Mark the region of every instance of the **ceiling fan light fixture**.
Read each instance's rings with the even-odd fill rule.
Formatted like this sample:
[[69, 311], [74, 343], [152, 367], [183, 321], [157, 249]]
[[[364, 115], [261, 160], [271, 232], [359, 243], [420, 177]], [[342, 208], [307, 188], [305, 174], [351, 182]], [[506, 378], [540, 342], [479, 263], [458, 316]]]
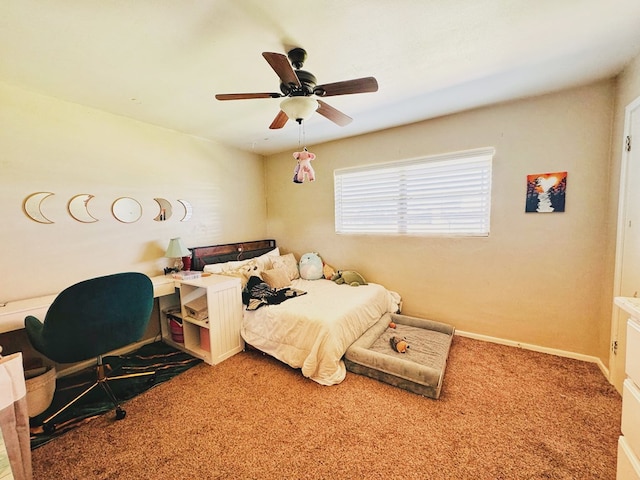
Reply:
[[296, 121], [300, 123], [303, 120], [305, 120], [313, 114], [319, 107], [318, 101], [310, 97], [298, 96], [290, 97], [283, 100], [280, 105], [281, 110], [286, 114], [288, 118]]

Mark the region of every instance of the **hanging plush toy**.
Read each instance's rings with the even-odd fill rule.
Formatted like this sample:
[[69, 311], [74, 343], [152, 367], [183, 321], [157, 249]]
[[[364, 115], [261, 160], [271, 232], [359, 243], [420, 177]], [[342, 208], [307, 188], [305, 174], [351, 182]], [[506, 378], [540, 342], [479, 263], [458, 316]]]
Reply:
[[293, 183], [304, 183], [305, 178], [311, 182], [315, 180], [315, 173], [310, 162], [316, 158], [315, 154], [308, 152], [306, 147], [300, 152], [294, 152], [293, 157], [298, 161], [294, 172]]

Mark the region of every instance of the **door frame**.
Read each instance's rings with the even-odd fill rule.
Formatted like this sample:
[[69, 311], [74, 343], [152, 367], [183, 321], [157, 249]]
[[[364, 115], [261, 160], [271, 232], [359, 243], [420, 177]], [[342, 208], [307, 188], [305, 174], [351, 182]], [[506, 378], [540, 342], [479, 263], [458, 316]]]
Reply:
[[[623, 134], [618, 203], [618, 212], [616, 236], [615, 265], [613, 288], [613, 297], [621, 296], [623, 263], [624, 255], [625, 228], [628, 209], [627, 200], [629, 176], [629, 165], [631, 154], [626, 147], [626, 138], [631, 135], [631, 124], [632, 116], [636, 111], [640, 116], [640, 97], [638, 97], [625, 107], [625, 117]], [[626, 328], [626, 315], [618, 308], [614, 306], [612, 313], [611, 326], [611, 337], [609, 353], [609, 381], [621, 392], [624, 375], [617, 374], [620, 370], [624, 371], [624, 363], [626, 347], [626, 332], [620, 332], [621, 325]]]

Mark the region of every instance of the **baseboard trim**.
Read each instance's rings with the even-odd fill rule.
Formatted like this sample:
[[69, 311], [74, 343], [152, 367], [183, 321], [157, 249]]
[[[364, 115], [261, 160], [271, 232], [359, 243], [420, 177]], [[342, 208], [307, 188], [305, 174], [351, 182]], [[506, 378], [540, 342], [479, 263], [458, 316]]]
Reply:
[[568, 351], [539, 346], [537, 345], [519, 342], [465, 331], [456, 330], [455, 335], [471, 338], [483, 341], [515, 347], [529, 350], [578, 360], [596, 364], [604, 375], [606, 379], [610, 381], [608, 368], [604, 364], [600, 358]]

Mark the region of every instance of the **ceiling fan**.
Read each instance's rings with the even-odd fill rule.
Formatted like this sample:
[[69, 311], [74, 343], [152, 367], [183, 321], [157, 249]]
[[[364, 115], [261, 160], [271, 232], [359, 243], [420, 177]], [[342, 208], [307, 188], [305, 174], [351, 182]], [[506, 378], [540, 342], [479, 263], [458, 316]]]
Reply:
[[279, 53], [263, 52], [263, 56], [281, 80], [280, 88], [281, 92], [216, 94], [215, 98], [222, 101], [231, 100], [266, 98], [278, 98], [287, 97], [280, 105], [281, 109], [269, 127], [271, 129], [281, 129], [290, 118], [300, 123], [315, 111], [340, 126], [345, 126], [351, 122], [352, 118], [324, 102], [319, 98], [341, 95], [372, 92], [378, 91], [378, 85], [375, 77], [368, 77], [318, 85], [316, 78], [312, 73], [301, 69], [308, 54], [303, 48], [294, 48], [288, 52], [287, 56]]

